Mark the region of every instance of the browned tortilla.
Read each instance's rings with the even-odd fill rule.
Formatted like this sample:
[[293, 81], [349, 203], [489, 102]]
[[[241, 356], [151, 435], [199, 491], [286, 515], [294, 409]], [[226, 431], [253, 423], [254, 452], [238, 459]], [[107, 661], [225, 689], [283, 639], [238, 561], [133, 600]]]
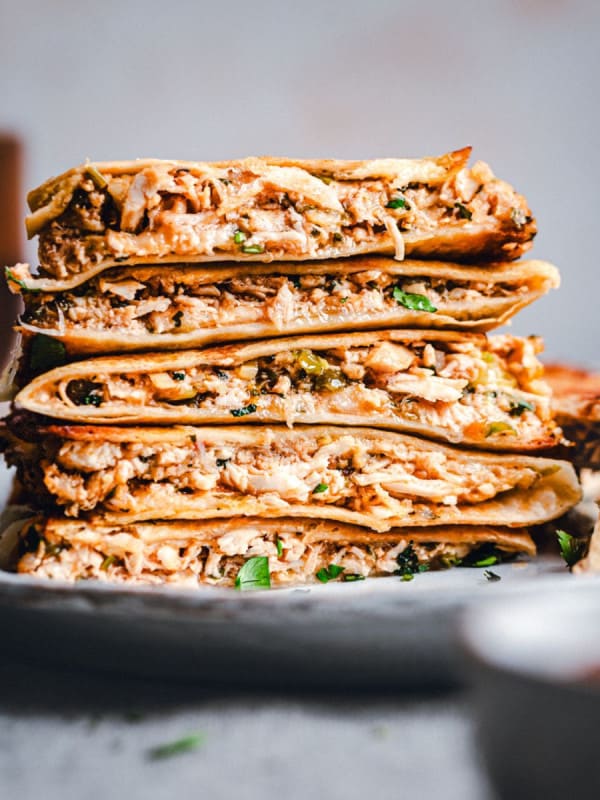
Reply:
[[394, 254], [400, 260], [405, 257], [454, 259], [458, 261], [513, 260], [528, 249], [537, 227], [525, 200], [481, 162], [468, 168], [469, 147], [437, 158], [352, 161], [256, 158], [216, 163], [148, 160], [144, 161], [93, 163], [74, 168], [30, 193], [28, 200], [32, 213], [26, 222], [29, 236], [39, 234], [39, 260], [44, 275], [61, 280], [74, 273], [85, 273], [97, 266], [110, 267], [125, 259], [131, 264], [171, 261], [276, 261], [338, 258], [371, 253]]

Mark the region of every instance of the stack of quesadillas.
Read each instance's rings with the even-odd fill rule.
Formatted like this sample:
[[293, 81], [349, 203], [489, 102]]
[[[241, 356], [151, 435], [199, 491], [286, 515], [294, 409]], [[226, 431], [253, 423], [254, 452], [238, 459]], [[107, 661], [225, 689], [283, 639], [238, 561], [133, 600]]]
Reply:
[[131, 582], [235, 585], [242, 589], [319, 580], [357, 581], [369, 575], [402, 575], [455, 565], [486, 565], [535, 550], [528, 528], [558, 517], [579, 500], [579, 486], [571, 464], [537, 455], [560, 441], [538, 355], [539, 339], [485, 335], [559, 283], [556, 268], [541, 261], [516, 261], [530, 246], [536, 227], [525, 200], [480, 162], [468, 168], [469, 148], [433, 160], [297, 161], [261, 157], [222, 163], [147, 161], [86, 164], [51, 180], [29, 194], [28, 234], [39, 237], [39, 274], [32, 276], [26, 264], [6, 269], [9, 285], [26, 303], [19, 325], [24, 347], [16, 369], [17, 394], [3, 433], [5, 451], [38, 514], [19, 531], [18, 570], [68, 580], [91, 578]]

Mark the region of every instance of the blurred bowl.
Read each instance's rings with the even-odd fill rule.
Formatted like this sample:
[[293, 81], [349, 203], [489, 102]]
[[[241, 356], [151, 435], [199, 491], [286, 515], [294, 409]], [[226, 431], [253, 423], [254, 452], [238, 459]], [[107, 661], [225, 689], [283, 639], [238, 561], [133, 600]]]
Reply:
[[544, 800], [600, 798], [600, 773], [596, 760], [600, 755], [600, 580], [595, 576], [576, 580], [561, 591], [542, 589], [536, 596], [528, 595], [469, 609], [462, 619], [460, 636], [473, 682], [478, 745], [499, 798], [540, 798]]

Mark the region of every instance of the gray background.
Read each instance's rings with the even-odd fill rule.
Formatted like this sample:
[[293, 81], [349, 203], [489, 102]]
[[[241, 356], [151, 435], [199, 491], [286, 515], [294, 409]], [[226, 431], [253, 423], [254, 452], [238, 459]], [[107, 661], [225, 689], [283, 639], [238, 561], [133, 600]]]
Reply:
[[256, 154], [361, 158], [437, 154], [472, 143], [475, 157], [489, 161], [498, 175], [514, 183], [528, 198], [541, 227], [533, 255], [555, 262], [563, 273], [563, 288], [521, 314], [512, 329], [517, 333], [538, 333], [546, 336], [548, 357], [597, 363], [596, 338], [600, 327], [596, 307], [596, 235], [600, 191], [597, 146], [600, 115], [598, 102], [600, 5], [590, 0], [408, 1], [389, 0], [285, 3], [266, 0], [221, 3], [105, 0], [100, 3], [36, 0], [0, 1], [0, 128], [22, 134], [27, 146], [25, 185], [31, 187], [88, 157], [99, 160], [148, 156], [213, 160]]

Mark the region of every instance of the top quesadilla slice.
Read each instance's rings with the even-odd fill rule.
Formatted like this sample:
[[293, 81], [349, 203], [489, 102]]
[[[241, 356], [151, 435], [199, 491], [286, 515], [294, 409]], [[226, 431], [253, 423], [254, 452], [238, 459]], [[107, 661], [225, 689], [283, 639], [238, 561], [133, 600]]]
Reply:
[[528, 248], [537, 228], [524, 198], [495, 176], [484, 162], [467, 167], [470, 147], [436, 158], [351, 161], [254, 158], [216, 163], [149, 160], [85, 164], [51, 180], [27, 196], [32, 213], [26, 220], [29, 237], [39, 234], [39, 260], [43, 274], [60, 280], [100, 265], [105, 268], [126, 260], [130, 263], [237, 260], [277, 261], [335, 258], [372, 253], [389, 253], [401, 260], [407, 255], [424, 258], [440, 257], [458, 260], [514, 260]]

